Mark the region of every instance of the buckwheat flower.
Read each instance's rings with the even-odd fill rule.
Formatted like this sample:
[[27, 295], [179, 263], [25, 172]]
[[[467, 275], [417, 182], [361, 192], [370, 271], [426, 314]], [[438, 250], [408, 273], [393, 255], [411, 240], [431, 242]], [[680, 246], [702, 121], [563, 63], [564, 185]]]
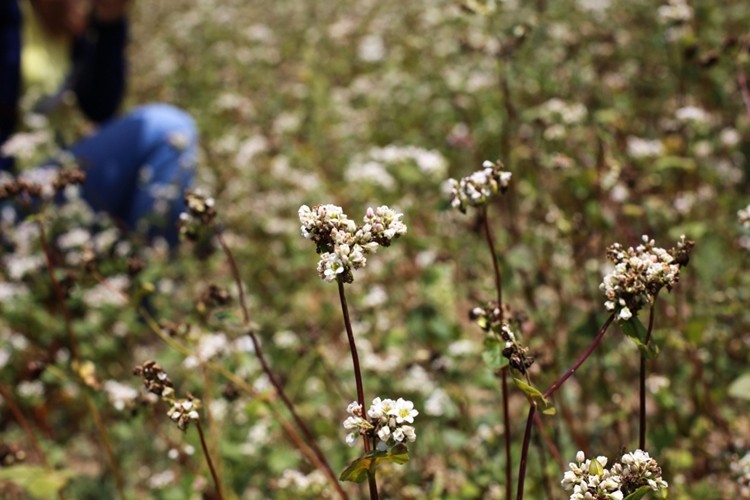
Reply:
[[391, 437], [391, 431], [390, 427], [386, 426], [383, 426], [377, 433], [379, 439], [385, 443], [387, 443]]
[[607, 249], [607, 256], [614, 264], [614, 269], [605, 276], [600, 286], [606, 297], [605, 308], [609, 311], [615, 312], [619, 321], [627, 321], [646, 305], [652, 304], [660, 290], [664, 288], [670, 291], [678, 281], [681, 268], [687, 264], [694, 243], [682, 236], [676, 247], [666, 250], [655, 246], [654, 240], [644, 235], [640, 246], [625, 249], [617, 242]]
[[499, 193], [503, 193], [507, 190], [512, 174], [504, 170], [502, 163], [486, 161], [482, 165], [483, 169], [459, 180], [449, 179], [448, 183], [451, 199], [451, 206], [465, 213], [468, 206], [484, 206]]
[[377, 420], [383, 417], [387, 413], [384, 409], [384, 402], [378, 397], [374, 398], [370, 407], [367, 412], [368, 417], [372, 419]]
[[389, 246], [392, 240], [406, 233], [407, 229], [401, 220], [403, 214], [397, 213], [387, 206], [381, 206], [376, 209], [368, 208], [364, 220], [364, 225], [361, 232], [369, 236], [365, 241], [373, 241], [383, 246]]
[[396, 417], [396, 423], [400, 424], [404, 422], [413, 423], [415, 418], [419, 413], [414, 407], [413, 402], [399, 398], [392, 409], [387, 413]]
[[[347, 413], [350, 415], [355, 416], [361, 416], [362, 410], [361, 406], [359, 405], [357, 401], [353, 401], [348, 405], [347, 409]], [[380, 398], [375, 398], [378, 399]]]

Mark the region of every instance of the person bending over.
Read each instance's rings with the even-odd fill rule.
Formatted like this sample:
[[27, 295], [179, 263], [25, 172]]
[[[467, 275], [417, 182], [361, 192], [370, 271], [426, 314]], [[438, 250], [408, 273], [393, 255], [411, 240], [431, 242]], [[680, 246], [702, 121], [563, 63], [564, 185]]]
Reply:
[[[192, 119], [182, 111], [166, 104], [152, 104], [141, 106], [122, 116], [116, 116], [126, 88], [127, 0], [1, 0], [0, 5], [0, 170], [13, 175], [21, 173], [14, 158], [3, 155], [1, 146], [12, 134], [27, 125], [23, 122], [30, 117], [47, 115], [50, 126], [55, 127], [54, 114], [71, 102], [96, 126], [91, 134], [64, 147], [87, 174], [81, 189], [82, 196], [94, 210], [107, 212], [123, 228], [144, 233], [149, 239], [163, 236], [171, 246], [178, 242], [177, 221], [184, 208], [183, 191], [191, 184], [195, 166], [196, 130]], [[59, 125], [54, 134], [59, 137], [64, 132]], [[37, 168], [46, 169], [60, 167], [53, 165]]]

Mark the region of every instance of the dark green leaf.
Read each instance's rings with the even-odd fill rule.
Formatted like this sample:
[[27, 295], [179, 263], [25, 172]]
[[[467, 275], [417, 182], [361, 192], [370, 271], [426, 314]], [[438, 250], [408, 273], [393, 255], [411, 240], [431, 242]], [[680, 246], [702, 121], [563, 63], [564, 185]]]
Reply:
[[658, 358], [659, 350], [658, 346], [651, 340], [647, 346], [645, 343], [647, 335], [647, 330], [640, 320], [635, 315], [628, 320], [619, 323], [619, 324], [623, 332], [635, 343], [639, 350], [643, 353], [650, 359]]
[[377, 451], [371, 452], [353, 461], [340, 475], [340, 480], [344, 481], [361, 482], [365, 480], [369, 472], [377, 467], [378, 464], [386, 462], [395, 463], [400, 465], [406, 463], [409, 459], [407, 446], [403, 444], [399, 444], [386, 451]]

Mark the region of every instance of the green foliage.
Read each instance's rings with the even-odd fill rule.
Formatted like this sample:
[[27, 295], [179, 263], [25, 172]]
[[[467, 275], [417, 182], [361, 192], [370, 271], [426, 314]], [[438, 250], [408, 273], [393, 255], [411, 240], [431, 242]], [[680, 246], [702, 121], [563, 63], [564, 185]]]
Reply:
[[371, 474], [375, 474], [378, 465], [384, 463], [393, 463], [401, 465], [409, 461], [409, 456], [407, 447], [403, 444], [399, 444], [390, 449], [382, 451], [373, 451], [355, 460], [341, 473], [340, 478], [343, 481], [362, 482]]

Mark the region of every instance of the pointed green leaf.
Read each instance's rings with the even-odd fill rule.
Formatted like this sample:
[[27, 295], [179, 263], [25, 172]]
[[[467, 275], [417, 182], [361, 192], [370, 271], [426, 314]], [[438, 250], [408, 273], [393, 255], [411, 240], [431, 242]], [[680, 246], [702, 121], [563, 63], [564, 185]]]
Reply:
[[509, 361], [502, 353], [503, 346], [499, 340], [488, 336], [484, 341], [484, 348], [482, 353], [482, 357], [485, 363], [491, 370], [496, 371], [501, 369], [508, 365]]
[[520, 379], [513, 376], [513, 381], [520, 390], [526, 394], [529, 399], [537, 403], [543, 414], [550, 415], [556, 414], [556, 410], [549, 400], [546, 399], [541, 391], [535, 387]]
[[622, 500], [639, 500], [652, 490], [649, 486], [645, 485], [646, 486], [642, 486], [635, 491], [631, 493], [626, 497]]
[[74, 475], [73, 471], [65, 469], [61, 470], [50, 470], [42, 466], [26, 465], [17, 465], [15, 466], [0, 468], [0, 482], [7, 481], [17, 485], [22, 488], [30, 495], [35, 498], [54, 498], [65, 485], [70, 478]]
[[635, 343], [639, 350], [643, 353], [650, 359], [655, 359], [659, 353], [659, 347], [651, 340], [647, 346], [645, 343], [647, 336], [647, 330], [640, 320], [635, 315], [628, 320], [620, 322], [619, 324], [623, 332]]
[[340, 475], [340, 480], [344, 481], [361, 482], [365, 480], [370, 471], [375, 469], [378, 464], [386, 462], [395, 463], [400, 465], [406, 463], [409, 459], [407, 446], [403, 444], [399, 444], [386, 451], [377, 451], [371, 452], [353, 461]]

